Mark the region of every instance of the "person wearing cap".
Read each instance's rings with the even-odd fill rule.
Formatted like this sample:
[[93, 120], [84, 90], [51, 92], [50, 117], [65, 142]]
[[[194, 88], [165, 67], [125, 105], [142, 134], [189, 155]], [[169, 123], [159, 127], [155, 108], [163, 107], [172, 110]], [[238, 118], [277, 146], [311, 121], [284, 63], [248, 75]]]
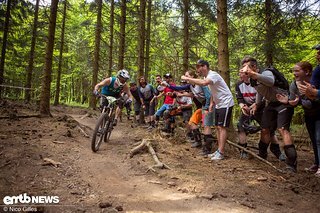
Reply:
[[[173, 105], [167, 110], [163, 113], [163, 118], [165, 122], [165, 128], [162, 130], [167, 133], [173, 134], [174, 129], [175, 127], [174, 122], [175, 124], [175, 116], [182, 116], [183, 122], [186, 126], [187, 130], [188, 128], [188, 122], [192, 114], [192, 98], [183, 94], [183, 91], [174, 91], [173, 93], [174, 101]], [[183, 84], [187, 82], [182, 82], [182, 84]]]
[[[162, 116], [164, 112], [164, 111], [169, 109], [172, 105], [174, 101], [173, 92], [173, 90], [167, 87], [165, 87], [163, 91], [158, 95], [157, 94], [153, 100], [152, 98], [152, 103], [155, 99], [157, 100], [163, 96], [165, 97], [163, 105], [158, 109], [154, 115], [156, 121], [159, 121], [161, 115]], [[170, 85], [174, 85], [172, 77], [170, 73], [168, 73], [163, 76], [165, 81]], [[163, 129], [166, 131], [171, 131], [171, 129]], [[168, 128], [170, 127], [165, 127]]]
[[[210, 70], [209, 63], [205, 60], [201, 59], [198, 60], [196, 65], [197, 71], [204, 79], [199, 79], [191, 78], [186, 76], [182, 76], [182, 79], [186, 80], [193, 84], [204, 86], [208, 86], [211, 91], [211, 100], [209, 108], [209, 112], [215, 110], [215, 118], [214, 122], [217, 129], [218, 149], [214, 153], [207, 155], [213, 160], [220, 160], [224, 159], [224, 150], [227, 139], [227, 127], [229, 127], [232, 116], [231, 116], [234, 103], [232, 94], [229, 88], [224, 80], [217, 72]], [[208, 135], [204, 135], [205, 142], [209, 143], [213, 143], [213, 138], [212, 134]]]
[[[191, 132], [187, 136], [192, 140], [193, 144], [190, 146], [193, 148], [202, 147], [201, 155], [206, 155], [211, 154], [212, 146], [211, 138], [212, 132], [211, 128], [214, 124], [214, 111], [209, 112], [208, 109], [210, 104], [211, 92], [207, 86], [201, 86], [194, 84], [185, 84], [187, 85], [175, 86], [169, 86], [171, 89], [179, 91], [182, 90], [188, 90], [191, 92], [184, 92], [182, 95], [193, 97], [194, 102], [196, 103], [196, 101], [201, 104], [199, 105], [189, 120], [189, 124]], [[198, 126], [201, 121], [204, 127], [203, 134], [207, 136], [205, 136], [205, 140], [203, 144], [202, 143], [201, 133]], [[193, 71], [185, 71], [185, 76], [193, 78], [198, 78], [197, 74]]]
[[141, 102], [139, 94], [138, 89], [136, 82], [132, 81], [134, 82], [130, 82], [130, 91], [134, 99], [134, 109], [136, 122], [139, 123], [139, 119], [141, 108]]

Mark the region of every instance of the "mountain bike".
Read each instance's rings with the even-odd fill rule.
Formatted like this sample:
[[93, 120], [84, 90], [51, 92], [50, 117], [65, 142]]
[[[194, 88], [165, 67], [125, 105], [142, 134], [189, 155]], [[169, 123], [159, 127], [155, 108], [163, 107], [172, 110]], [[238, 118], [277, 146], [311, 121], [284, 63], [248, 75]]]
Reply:
[[93, 134], [91, 144], [91, 148], [93, 152], [97, 152], [102, 142], [102, 141], [107, 142], [108, 142], [112, 131], [114, 127], [113, 124], [114, 122], [117, 105], [121, 98], [118, 99], [114, 97], [108, 96], [102, 95], [104, 94], [99, 94], [101, 100], [102, 110], [101, 114], [97, 121]]

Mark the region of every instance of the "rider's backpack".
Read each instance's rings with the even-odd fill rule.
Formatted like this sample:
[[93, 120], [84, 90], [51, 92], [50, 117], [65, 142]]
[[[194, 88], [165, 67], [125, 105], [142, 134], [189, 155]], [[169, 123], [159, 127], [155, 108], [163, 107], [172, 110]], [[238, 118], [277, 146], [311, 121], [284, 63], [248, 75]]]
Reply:
[[265, 69], [266, 70], [268, 70], [272, 72], [275, 77], [274, 87], [275, 86], [285, 90], [289, 90], [289, 84], [287, 80], [284, 76], [280, 71], [273, 67], [270, 67]]

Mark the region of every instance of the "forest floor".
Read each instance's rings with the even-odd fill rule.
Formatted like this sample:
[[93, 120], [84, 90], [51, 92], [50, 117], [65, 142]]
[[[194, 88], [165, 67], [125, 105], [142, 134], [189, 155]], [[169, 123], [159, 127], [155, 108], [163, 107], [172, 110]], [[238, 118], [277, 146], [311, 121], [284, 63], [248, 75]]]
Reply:
[[[311, 147], [307, 142], [297, 144], [299, 161], [298, 174], [285, 174], [278, 171], [255, 158], [239, 159], [239, 150], [230, 145], [226, 145], [226, 159], [218, 162], [213, 162], [199, 155], [199, 149], [190, 148], [191, 143], [185, 142], [182, 130], [178, 128], [175, 136], [171, 138], [163, 137], [156, 128], [150, 133], [142, 126], [138, 126], [125, 119], [116, 126], [108, 143], [103, 143], [97, 153], [93, 153], [90, 147], [92, 130], [99, 115], [98, 111], [63, 106], [51, 107], [53, 117], [43, 118], [36, 117], [18, 118], [16, 116], [37, 114], [37, 107], [18, 102], [2, 101], [0, 105], [0, 212], [19, 212], [23, 211], [56, 212], [221, 212], [319, 212], [320, 206], [320, 179], [309, 173], [303, 169], [313, 163], [313, 155]], [[20, 203], [9, 205], [4, 205], [4, 196], [17, 196], [24, 193], [28, 196], [58, 196], [59, 203], [33, 204]], [[147, 138], [154, 139], [153, 144], [160, 160], [171, 168], [161, 169], [157, 168], [153, 171], [147, 168], [155, 164], [150, 153], [146, 150], [129, 157], [130, 150]], [[286, 166], [270, 154], [267, 159], [278, 168]], [[257, 136], [253, 136], [250, 143], [257, 145]]]

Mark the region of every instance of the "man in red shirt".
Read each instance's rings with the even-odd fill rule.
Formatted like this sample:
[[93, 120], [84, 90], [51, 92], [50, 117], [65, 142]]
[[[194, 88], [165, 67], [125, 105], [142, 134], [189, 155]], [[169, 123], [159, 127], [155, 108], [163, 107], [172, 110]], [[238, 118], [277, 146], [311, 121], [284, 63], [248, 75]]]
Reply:
[[[155, 118], [157, 122], [158, 120], [159, 122], [160, 116], [162, 116], [165, 110], [167, 110], [173, 105], [174, 101], [173, 94], [173, 90], [168, 87], [167, 87], [157, 96], [154, 97], [157, 99], [158, 99], [162, 97], [163, 96], [165, 97], [164, 102], [164, 104], [159, 108], [155, 114]], [[164, 80], [170, 85], [175, 86], [175, 84], [173, 82], [172, 75], [169, 73], [168, 73], [164, 75]]]

